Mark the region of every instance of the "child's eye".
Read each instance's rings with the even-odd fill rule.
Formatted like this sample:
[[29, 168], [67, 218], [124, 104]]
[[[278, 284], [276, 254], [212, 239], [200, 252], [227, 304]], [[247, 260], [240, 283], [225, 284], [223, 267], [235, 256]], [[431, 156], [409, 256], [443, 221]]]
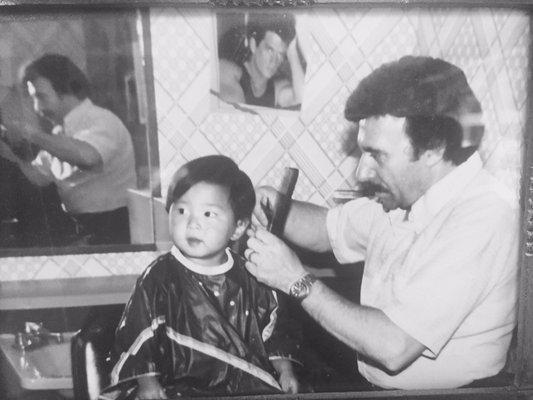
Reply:
[[214, 217], [216, 214], [212, 211], [205, 211], [204, 214], [204, 216], [209, 218], [210, 217]]
[[185, 209], [183, 208], [177, 208], [177, 210], [178, 214], [183, 215], [185, 213]]

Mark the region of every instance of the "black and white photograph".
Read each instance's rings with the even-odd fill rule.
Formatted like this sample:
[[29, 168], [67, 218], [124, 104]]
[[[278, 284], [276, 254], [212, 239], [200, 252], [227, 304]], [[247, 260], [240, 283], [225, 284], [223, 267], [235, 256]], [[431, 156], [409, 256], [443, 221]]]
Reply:
[[228, 103], [291, 110], [300, 110], [304, 92], [306, 61], [299, 40], [296, 27], [296, 18], [292, 12], [272, 13], [251, 10], [238, 12], [222, 12], [216, 14], [218, 55], [218, 90], [212, 90], [220, 99]]
[[225, 1], [28, 0], [0, 4], [0, 400], [292, 399], [307, 400], [327, 399], [522, 400], [533, 398], [533, 209], [532, 4], [527, 0], [403, 1]]

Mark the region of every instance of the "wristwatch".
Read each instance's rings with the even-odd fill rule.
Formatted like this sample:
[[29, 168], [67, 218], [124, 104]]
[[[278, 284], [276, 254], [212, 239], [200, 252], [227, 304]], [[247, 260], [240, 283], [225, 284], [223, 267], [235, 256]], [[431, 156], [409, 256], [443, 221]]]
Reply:
[[313, 284], [318, 280], [314, 275], [310, 274], [306, 274], [293, 283], [292, 284], [289, 289], [289, 294], [291, 297], [301, 301], [307, 297], [310, 293], [311, 288]]

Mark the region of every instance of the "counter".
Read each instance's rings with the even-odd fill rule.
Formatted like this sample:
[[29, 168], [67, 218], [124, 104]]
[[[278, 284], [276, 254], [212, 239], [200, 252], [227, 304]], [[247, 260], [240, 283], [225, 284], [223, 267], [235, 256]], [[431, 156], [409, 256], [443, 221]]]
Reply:
[[127, 302], [132, 291], [138, 275], [122, 275], [116, 276], [58, 279], [50, 280], [10, 281], [0, 282], [0, 310], [23, 310], [62, 307], [71, 307], [116, 304], [123, 304]]

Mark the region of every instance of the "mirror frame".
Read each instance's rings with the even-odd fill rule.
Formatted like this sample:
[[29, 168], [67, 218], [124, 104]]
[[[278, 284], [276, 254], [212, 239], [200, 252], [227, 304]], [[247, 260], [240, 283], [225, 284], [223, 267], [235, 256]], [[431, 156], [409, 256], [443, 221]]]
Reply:
[[[277, 395], [272, 397], [294, 399], [393, 398], [434, 399], [518, 399], [533, 398], [533, 133], [533, 88], [531, 83], [533, 43], [533, 2], [526, 0], [344, 0], [10, 0], [0, 0], [0, 10], [19, 9], [33, 11], [72, 8], [79, 9], [96, 7], [115, 8], [133, 8], [141, 10], [144, 28], [149, 27], [148, 12], [149, 7], [198, 7], [202, 8], [233, 7], [324, 7], [352, 6], [399, 7], [433, 7], [501, 8], [525, 11], [529, 16], [530, 32], [528, 78], [527, 86], [528, 97], [527, 112], [524, 136], [520, 207], [521, 215], [519, 254], [520, 281], [519, 298], [517, 365], [514, 382], [511, 386], [472, 389], [426, 390], [397, 390], [377, 392], [314, 393], [293, 395]], [[149, 117], [148, 130], [149, 135], [157, 132], [154, 91], [151, 80], [147, 79]], [[144, 33], [144, 47], [147, 63], [145, 71], [148, 78], [152, 72], [149, 31]], [[157, 160], [157, 146], [149, 146], [151, 160]], [[124, 251], [136, 250], [138, 245], [129, 245]], [[243, 399], [246, 397], [234, 396], [227, 399]], [[117, 251], [117, 246], [109, 246], [113, 251]], [[102, 250], [96, 247], [91, 252]], [[247, 400], [257, 396], [246, 396]], [[152, 249], [156, 247], [148, 245]]]

